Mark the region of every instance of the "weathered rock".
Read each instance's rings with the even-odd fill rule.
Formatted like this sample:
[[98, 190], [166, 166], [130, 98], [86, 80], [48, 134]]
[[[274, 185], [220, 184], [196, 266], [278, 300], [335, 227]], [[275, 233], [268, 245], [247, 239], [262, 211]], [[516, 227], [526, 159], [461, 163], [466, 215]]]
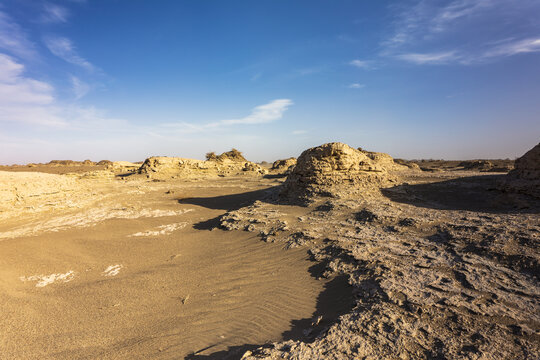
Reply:
[[108, 166], [113, 164], [113, 162], [109, 160], [102, 160], [98, 162], [97, 165], [104, 166]]
[[389, 154], [378, 152], [374, 152], [363, 150], [361, 147], [357, 149], [362, 152], [374, 162], [387, 171], [395, 171], [404, 170], [407, 168], [401, 164], [395, 162], [393, 158]]
[[134, 172], [141, 166], [138, 164], [126, 161], [116, 161], [111, 164], [107, 166], [107, 169], [114, 171], [121, 171]]
[[272, 166], [271, 170], [278, 171], [283, 171], [292, 170], [292, 168], [290, 168], [295, 166], [297, 162], [297, 159], [293, 157], [289, 158], [275, 161], [272, 165]]
[[515, 161], [515, 169], [508, 173], [503, 185], [503, 189], [509, 191], [528, 194], [540, 199], [540, 143], [537, 145]]
[[139, 174], [145, 174], [150, 177], [170, 177], [174, 176], [187, 177], [210, 176], [225, 176], [245, 174], [250, 174], [259, 175], [264, 174], [268, 171], [257, 164], [247, 161], [238, 150], [233, 150], [222, 154], [218, 156], [213, 153], [208, 153], [206, 156], [208, 160], [204, 161], [200, 160], [175, 157], [152, 157], [145, 160], [138, 170]]
[[379, 188], [389, 185], [398, 180], [395, 176], [389, 174], [384, 166], [368, 157], [365, 153], [342, 143], [329, 143], [320, 146], [308, 149], [301, 154], [294, 169], [287, 179], [280, 194], [282, 198], [303, 203], [310, 203], [316, 196], [335, 197], [344, 197], [363, 194], [378, 193]]

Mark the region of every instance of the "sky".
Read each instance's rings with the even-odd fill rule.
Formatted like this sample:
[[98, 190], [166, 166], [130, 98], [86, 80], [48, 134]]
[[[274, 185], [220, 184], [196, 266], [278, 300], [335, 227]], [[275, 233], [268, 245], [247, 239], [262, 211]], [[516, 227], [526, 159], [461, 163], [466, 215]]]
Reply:
[[53, 159], [141, 161], [150, 156], [174, 156], [203, 159], [206, 152], [223, 152], [237, 147], [250, 161], [269, 161], [298, 155], [307, 148], [334, 141], [407, 159], [432, 158], [440, 159], [517, 158], [540, 141], [540, 0], [331, 0], [206, 0], [131, 1], [127, 0], [0, 0], [0, 164], [47, 162]]

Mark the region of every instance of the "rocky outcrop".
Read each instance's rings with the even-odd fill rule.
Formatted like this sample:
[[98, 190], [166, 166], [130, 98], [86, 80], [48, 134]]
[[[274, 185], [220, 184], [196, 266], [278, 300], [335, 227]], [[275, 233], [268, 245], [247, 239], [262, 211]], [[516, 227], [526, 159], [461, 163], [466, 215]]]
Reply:
[[365, 154], [369, 158], [387, 171], [398, 171], [407, 169], [407, 167], [395, 162], [393, 158], [389, 154], [378, 152], [374, 152], [363, 150], [362, 148], [358, 148], [358, 150]]
[[537, 145], [515, 161], [515, 169], [509, 172], [503, 184], [503, 189], [507, 191], [522, 193], [530, 195], [537, 198], [540, 198], [540, 143]]
[[283, 186], [280, 196], [284, 199], [295, 202], [306, 203], [312, 202], [315, 197], [345, 197], [353, 195], [365, 195], [378, 193], [379, 188], [390, 185], [397, 181], [397, 177], [389, 174], [385, 162], [371, 159], [365, 152], [353, 148], [343, 143], [330, 143], [308, 149], [301, 154], [294, 169], [288, 177]]
[[211, 153], [206, 155], [207, 161], [174, 157], [153, 157], [146, 159], [139, 169], [137, 173], [146, 175], [149, 177], [188, 177], [211, 176], [227, 176], [248, 174], [255, 175], [261, 175], [267, 173], [267, 170], [263, 168], [259, 165], [246, 160], [238, 150], [234, 150], [218, 155]]
[[275, 161], [272, 165], [271, 170], [279, 172], [290, 171], [293, 169], [297, 162], [297, 159], [293, 157], [289, 158]]

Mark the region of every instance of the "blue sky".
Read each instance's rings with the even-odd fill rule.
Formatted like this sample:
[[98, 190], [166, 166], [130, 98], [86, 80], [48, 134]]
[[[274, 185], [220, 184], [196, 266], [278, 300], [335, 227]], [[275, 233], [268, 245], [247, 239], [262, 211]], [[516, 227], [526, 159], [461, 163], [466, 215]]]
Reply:
[[43, 162], [53, 159], [138, 160], [154, 155], [202, 158], [206, 152], [239, 148], [250, 160], [261, 161], [299, 155], [306, 148], [331, 141], [339, 141], [404, 158], [515, 158], [540, 142], [540, 0], [433, 0], [383, 1], [321, 0], [193, 1], [3, 0], [0, 4], [0, 164]]

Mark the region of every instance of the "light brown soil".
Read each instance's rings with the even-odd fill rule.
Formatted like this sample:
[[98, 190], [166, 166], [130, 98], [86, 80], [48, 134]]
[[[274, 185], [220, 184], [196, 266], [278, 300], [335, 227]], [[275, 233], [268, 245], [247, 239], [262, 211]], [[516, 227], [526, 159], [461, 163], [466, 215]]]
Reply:
[[453, 359], [538, 359], [540, 355], [540, 288], [538, 281], [540, 258], [540, 202], [527, 194], [501, 191], [499, 185], [507, 175], [455, 169], [430, 172], [409, 169], [399, 170], [395, 181], [342, 190], [343, 185], [357, 186], [340, 168], [330, 167], [330, 171], [319, 171], [307, 179], [323, 179], [317, 186], [339, 185], [339, 192], [312, 192], [306, 204], [281, 196], [285, 179], [276, 175], [225, 177], [162, 178], [154, 179], [139, 174], [116, 174], [106, 171], [66, 175], [0, 173], [0, 258], [0, 345], [2, 359]]
[[[281, 245], [263, 243], [252, 233], [210, 230], [218, 217], [227, 211], [250, 203], [275, 182], [258, 178], [232, 178], [190, 182], [177, 180], [156, 182], [134, 176], [126, 179], [69, 177], [64, 187], [52, 186], [59, 191], [18, 188], [18, 200], [1, 212], [3, 220], [0, 224], [0, 304], [3, 315], [0, 319], [0, 346], [2, 359], [161, 359], [204, 358], [207, 353], [221, 359], [221, 352], [241, 354], [258, 344], [286, 339], [302, 339], [305, 325], [322, 314], [327, 322], [348, 311], [352, 305], [349, 284], [342, 278], [317, 280], [313, 275], [315, 263], [309, 260], [305, 248], [286, 252]], [[27, 183], [37, 179], [34, 174], [20, 173]], [[0, 172], [0, 183], [6, 184], [7, 175]], [[64, 177], [48, 179], [62, 184]], [[62, 206], [69, 199], [73, 206]]]

